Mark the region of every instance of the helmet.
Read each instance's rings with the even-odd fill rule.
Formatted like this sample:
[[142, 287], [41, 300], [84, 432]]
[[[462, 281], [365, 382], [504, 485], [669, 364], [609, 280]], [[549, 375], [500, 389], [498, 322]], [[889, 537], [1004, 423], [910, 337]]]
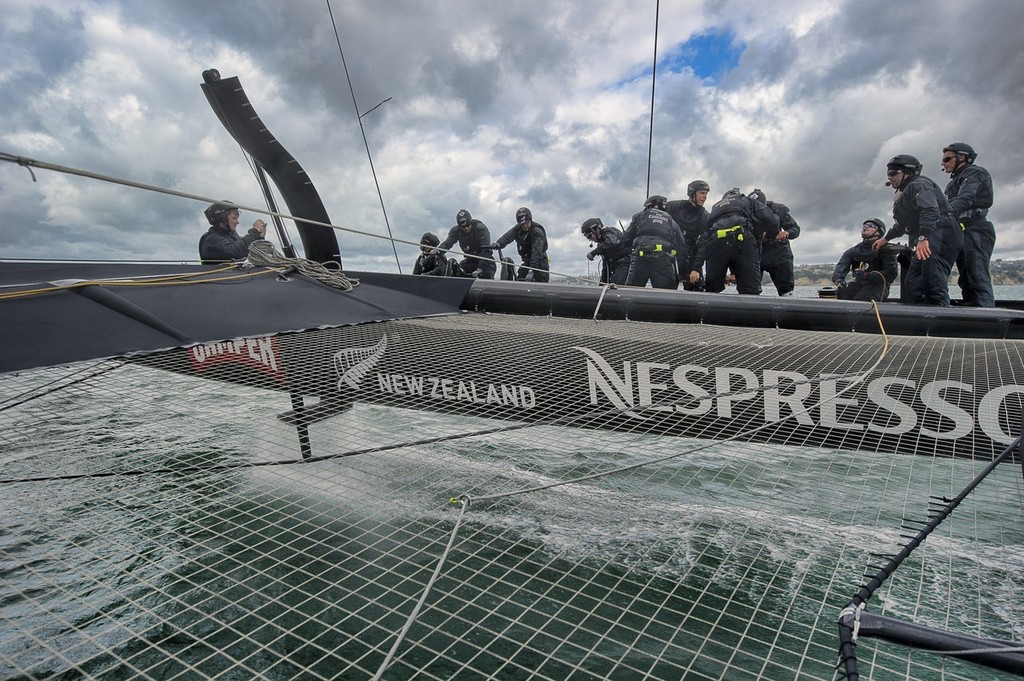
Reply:
[[702, 180], [694, 180], [687, 185], [687, 194], [688, 198], [693, 199], [698, 191], [704, 190], [705, 191], [710, 191], [710, 187], [708, 183]]
[[907, 154], [898, 154], [889, 160], [886, 167], [890, 170], [900, 170], [909, 175], [915, 176], [920, 174], [922, 167], [921, 162], [914, 156]]
[[600, 218], [590, 218], [582, 222], [581, 231], [584, 236], [589, 236], [592, 232], [599, 231], [603, 228], [603, 224]]
[[428, 245], [434, 247], [439, 245], [440, 241], [438, 236], [431, 232], [427, 232], [422, 235], [420, 240], [420, 244], [425, 246]]
[[652, 195], [645, 200], [644, 208], [653, 208], [664, 209], [667, 202], [667, 198], [660, 195]]
[[529, 208], [524, 207], [520, 207], [516, 212], [516, 223], [520, 225], [532, 221], [532, 214]]
[[734, 187], [729, 190], [723, 194], [722, 200], [736, 196], [741, 196], [742, 192], [739, 187]]
[[204, 211], [204, 214], [211, 225], [216, 225], [222, 223], [227, 224], [228, 216], [232, 211], [238, 210], [237, 206], [228, 201], [212, 204]]
[[876, 240], [884, 236], [886, 229], [885, 223], [881, 219], [872, 217], [864, 220], [861, 226], [871, 224], [877, 229], [877, 236], [872, 240]]
[[767, 203], [767, 199], [765, 193], [760, 188], [755, 188], [748, 196], [752, 199], [758, 201], [762, 203]]
[[973, 164], [977, 156], [977, 154], [971, 146], [962, 142], [954, 142], [943, 148], [943, 152], [950, 151], [958, 155], [966, 155], [966, 163], [969, 165]]
[[472, 221], [472, 217], [469, 211], [465, 209], [458, 210], [456, 217], [456, 221], [457, 225], [461, 227], [468, 225]]

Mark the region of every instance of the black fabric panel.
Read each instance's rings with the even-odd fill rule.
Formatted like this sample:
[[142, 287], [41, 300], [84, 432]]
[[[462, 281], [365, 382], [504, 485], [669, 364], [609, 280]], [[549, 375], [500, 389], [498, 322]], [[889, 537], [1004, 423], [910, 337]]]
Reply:
[[0, 263], [0, 292], [53, 288], [48, 282], [191, 274], [190, 283], [182, 285], [106, 286], [61, 290], [20, 298], [0, 299], [0, 371], [10, 371], [211, 341], [403, 318], [456, 313], [472, 282], [466, 279], [349, 273], [362, 282], [348, 293], [295, 274], [288, 282], [279, 281], [275, 273], [257, 267], [251, 271], [262, 273], [233, 280], [222, 280], [239, 272], [211, 273], [211, 266], [80, 265]]

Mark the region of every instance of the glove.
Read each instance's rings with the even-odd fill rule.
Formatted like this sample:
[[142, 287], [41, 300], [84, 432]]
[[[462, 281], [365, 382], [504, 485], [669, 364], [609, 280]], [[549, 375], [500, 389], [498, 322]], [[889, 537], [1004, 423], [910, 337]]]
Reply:
[[433, 256], [437, 256], [441, 253], [439, 249], [437, 248], [433, 248], [429, 253], [429, 255]]
[[845, 280], [838, 279], [834, 279], [833, 282], [836, 287], [841, 287], [845, 286]]
[[595, 257], [595, 252], [593, 251], [589, 251], [586, 256], [588, 260], [589, 261], [593, 261]]
[[497, 250], [501, 247], [495, 242], [493, 243], [488, 244], [487, 248], [491, 249], [492, 250]]

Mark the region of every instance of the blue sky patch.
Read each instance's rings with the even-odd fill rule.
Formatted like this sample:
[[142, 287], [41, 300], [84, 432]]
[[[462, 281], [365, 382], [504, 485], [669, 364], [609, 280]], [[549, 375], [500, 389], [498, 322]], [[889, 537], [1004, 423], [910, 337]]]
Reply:
[[669, 53], [659, 59], [659, 69], [666, 69], [672, 72], [680, 72], [689, 66], [697, 77], [713, 85], [718, 83], [723, 75], [737, 66], [745, 44], [734, 41], [735, 35], [730, 31], [708, 31], [691, 37]]

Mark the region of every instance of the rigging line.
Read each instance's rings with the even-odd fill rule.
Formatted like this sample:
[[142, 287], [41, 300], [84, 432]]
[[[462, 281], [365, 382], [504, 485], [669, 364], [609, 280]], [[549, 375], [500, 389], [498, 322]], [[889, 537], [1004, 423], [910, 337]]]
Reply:
[[[359, 114], [359, 108], [340, 39], [340, 35], [336, 24], [331, 6], [330, 0], [326, 0], [327, 6], [331, 20], [349, 88], [370, 167], [384, 219], [393, 248], [396, 262], [400, 274], [403, 272], [385, 206], [380, 186], [375, 169], [362, 120], [362, 115]], [[366, 113], [369, 113], [390, 99], [389, 97]]]
[[653, 132], [655, 100], [656, 73], [657, 65], [657, 49], [660, 13], [660, 0], [656, 0], [656, 9], [654, 39], [654, 51], [652, 70], [651, 105], [650, 110], [649, 137], [648, 162], [647, 173], [647, 187], [646, 196], [651, 196], [651, 171], [653, 148]]
[[[0, 151], [0, 161], [6, 161], [28, 168], [39, 168], [152, 192], [208, 203], [223, 203], [222, 199], [175, 190], [99, 173], [16, 155]], [[419, 248], [419, 242], [392, 237], [306, 218], [299, 218], [289, 214], [243, 204], [233, 204], [237, 209], [264, 215], [295, 221], [302, 221], [311, 225], [326, 227], [338, 231], [377, 239], [390, 240], [392, 244], [401, 243]], [[551, 274], [586, 283], [595, 283], [583, 277], [551, 270]], [[470, 254], [462, 254], [463, 256], [483, 260], [490, 260], [500, 265], [500, 261]], [[452, 253], [455, 249], [438, 249]]]

